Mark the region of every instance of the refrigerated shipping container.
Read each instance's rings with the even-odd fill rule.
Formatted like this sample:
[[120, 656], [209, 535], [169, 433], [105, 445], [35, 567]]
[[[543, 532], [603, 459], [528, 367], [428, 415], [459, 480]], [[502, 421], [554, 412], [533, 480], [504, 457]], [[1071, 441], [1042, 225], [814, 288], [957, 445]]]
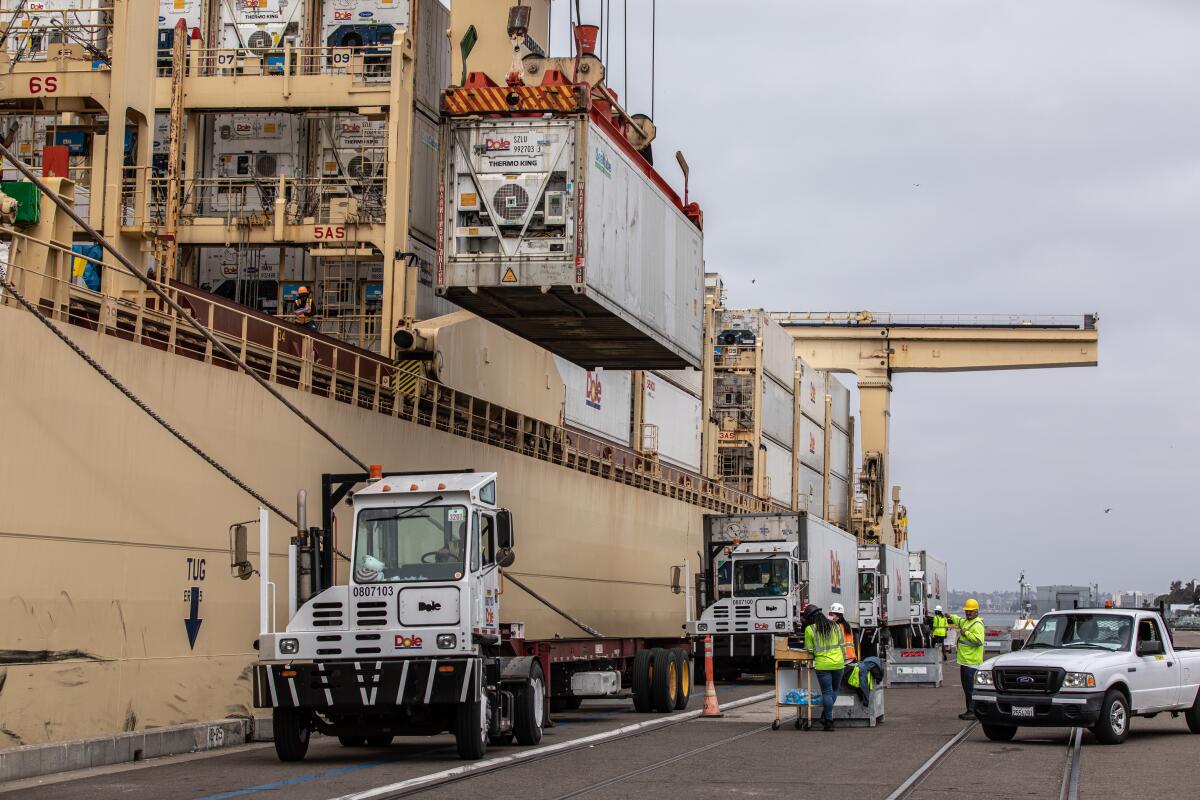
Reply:
[[[637, 153], [602, 120], [576, 113], [540, 119], [452, 119], [448, 122], [446, 171], [442, 178], [443, 226], [437, 288], [451, 300], [583, 367], [670, 369], [701, 366], [703, 273], [701, 229], [681, 211], [678, 199]], [[442, 102], [451, 103], [452, 89]]]
[[762, 417], [762, 432], [779, 444], [792, 450], [794, 431], [794, 400], [792, 392], [782, 386], [769, 376], [765, 375], [762, 382], [762, 396], [760, 406]]
[[911, 609], [910, 614], [914, 621], [927, 620], [931, 618], [936, 607], [941, 606], [945, 612], [950, 613], [948, 594], [948, 567], [946, 562], [932, 556], [926, 551], [918, 551], [909, 553], [909, 568], [912, 585], [910, 592]]
[[631, 442], [632, 414], [632, 377], [630, 371], [605, 369], [589, 370], [555, 355], [555, 362], [565, 387], [564, 418], [566, 425], [622, 446], [629, 446]]
[[825, 432], [822, 427], [805, 415], [800, 416], [798, 458], [801, 463], [818, 473], [823, 473], [825, 468]]
[[245, 49], [267, 56], [267, 70], [282, 69], [282, 49], [285, 43], [297, 47], [302, 45], [305, 3], [285, 0], [255, 0], [251, 2], [217, 2], [218, 47], [226, 49]]
[[770, 318], [767, 312], [761, 309], [722, 309], [718, 323], [717, 344], [747, 346], [761, 341], [763, 370], [790, 391], [794, 384], [795, 366], [794, 341], [786, 329]]
[[850, 408], [850, 389], [834, 374], [829, 372], [827, 382], [827, 393], [831, 399], [831, 420], [827, 423], [845, 432], [849, 431], [851, 413]]
[[765, 458], [766, 474], [770, 484], [769, 491], [769, 497], [791, 509], [792, 499], [793, 455], [791, 449], [782, 447], [774, 443], [765, 440], [761, 443], [765, 451]]
[[[702, 402], [700, 398], [676, 386], [657, 373], [646, 372], [643, 378], [642, 412], [644, 425], [653, 425], [656, 450], [660, 459], [690, 470], [699, 472], [701, 459]], [[643, 440], [643, 450], [647, 444], [645, 434]]]
[[797, 366], [800, 373], [800, 394], [799, 401], [801, 412], [823, 427], [826, 419], [826, 387], [828, 374], [824, 371], [815, 369], [800, 359]]
[[800, 545], [800, 558], [808, 564], [808, 594], [803, 600], [827, 610], [833, 602], [842, 603], [845, 608], [847, 622], [858, 625], [857, 543], [854, 536], [810, 514], [802, 512], [705, 517], [706, 538], [710, 551], [734, 542], [783, 541], [798, 541]]
[[801, 463], [796, 466], [799, 472], [798, 477], [798, 505], [800, 509], [807, 509], [810, 514], [819, 517], [824, 517], [824, 475]]
[[850, 451], [851, 445], [849, 435], [834, 425], [827, 431], [829, 438], [829, 472], [833, 475], [847, 480], [851, 475], [851, 461], [852, 455]]
[[825, 516], [830, 523], [844, 529], [849, 529], [849, 509], [850, 493], [848, 480], [831, 474], [828, 481], [827, 500], [828, 507]]

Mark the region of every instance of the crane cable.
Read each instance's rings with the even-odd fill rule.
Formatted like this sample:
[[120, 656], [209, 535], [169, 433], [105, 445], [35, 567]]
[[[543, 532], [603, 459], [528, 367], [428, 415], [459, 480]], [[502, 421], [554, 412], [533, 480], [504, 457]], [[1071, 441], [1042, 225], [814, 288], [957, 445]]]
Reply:
[[298, 526], [297, 521], [259, 493], [204, 451], [174, 427], [93, 358], [45, 315], [42, 310], [33, 304], [19, 292], [4, 274], [0, 272], [0, 285], [7, 291], [25, 308], [32, 313], [61, 340], [99, 374], [161, 426], [194, 453], [257, 501], [294, 527]]
[[177, 316], [187, 322], [226, 358], [235, 363], [263, 388], [364, 472], [369, 472], [369, 466], [353, 454], [250, 367], [226, 345], [181, 306], [154, 280], [136, 266], [75, 212], [73, 208], [40, 180], [24, 162], [14, 156], [6, 146], [0, 143], [0, 156], [14, 165], [20, 173], [47, 196], [92, 238], [120, 262], [123, 266], [163, 300]]

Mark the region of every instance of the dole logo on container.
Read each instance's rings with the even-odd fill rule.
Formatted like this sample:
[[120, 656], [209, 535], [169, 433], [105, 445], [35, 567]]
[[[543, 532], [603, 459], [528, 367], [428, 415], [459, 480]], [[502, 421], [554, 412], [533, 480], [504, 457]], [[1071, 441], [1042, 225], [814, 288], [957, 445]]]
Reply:
[[500, 138], [494, 139], [489, 137], [485, 139], [484, 146], [485, 152], [491, 152], [506, 151], [511, 149], [511, 141], [505, 138]]
[[840, 595], [842, 586], [842, 571], [839, 557], [835, 551], [830, 549], [830, 587], [832, 592]]
[[601, 410], [602, 404], [602, 383], [600, 377], [595, 372], [588, 370], [586, 378], [585, 402], [587, 406], [597, 410]]

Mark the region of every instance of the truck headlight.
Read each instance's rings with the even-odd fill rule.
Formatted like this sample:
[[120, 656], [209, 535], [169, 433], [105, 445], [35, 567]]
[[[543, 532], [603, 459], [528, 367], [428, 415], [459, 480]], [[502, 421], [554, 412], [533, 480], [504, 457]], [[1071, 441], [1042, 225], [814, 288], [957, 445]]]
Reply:
[[451, 633], [444, 633], [437, 636], [436, 641], [439, 648], [444, 649], [450, 649], [454, 648], [457, 642], [457, 638], [455, 634]]
[[708, 630], [708, 626], [707, 623], [697, 623], [696, 628], [698, 632], [704, 632]]
[[977, 670], [975, 674], [974, 682], [976, 686], [993, 686], [993, 675], [991, 670]]
[[1093, 688], [1097, 685], [1093, 674], [1081, 672], [1067, 672], [1062, 688]]
[[279, 653], [287, 655], [292, 655], [298, 653], [299, 645], [298, 639], [294, 638], [285, 638], [280, 640], [279, 641]]

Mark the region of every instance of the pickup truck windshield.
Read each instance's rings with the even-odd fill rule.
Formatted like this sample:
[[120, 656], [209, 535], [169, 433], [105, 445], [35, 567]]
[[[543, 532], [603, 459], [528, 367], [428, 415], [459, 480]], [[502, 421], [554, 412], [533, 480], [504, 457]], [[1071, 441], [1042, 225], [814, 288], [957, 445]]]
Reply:
[[466, 508], [462, 505], [432, 506], [417, 508], [391, 508], [365, 509], [359, 512], [357, 522], [354, 580], [358, 583], [459, 580], [464, 573], [464, 554], [468, 529]]
[[1064, 614], [1044, 617], [1038, 624], [1023, 649], [1045, 648], [1121, 650], [1129, 649], [1132, 636], [1132, 619], [1124, 616], [1093, 614]]
[[747, 597], [781, 596], [787, 593], [789, 588], [789, 561], [783, 558], [764, 558], [760, 559], [739, 559], [734, 561], [734, 596]]

